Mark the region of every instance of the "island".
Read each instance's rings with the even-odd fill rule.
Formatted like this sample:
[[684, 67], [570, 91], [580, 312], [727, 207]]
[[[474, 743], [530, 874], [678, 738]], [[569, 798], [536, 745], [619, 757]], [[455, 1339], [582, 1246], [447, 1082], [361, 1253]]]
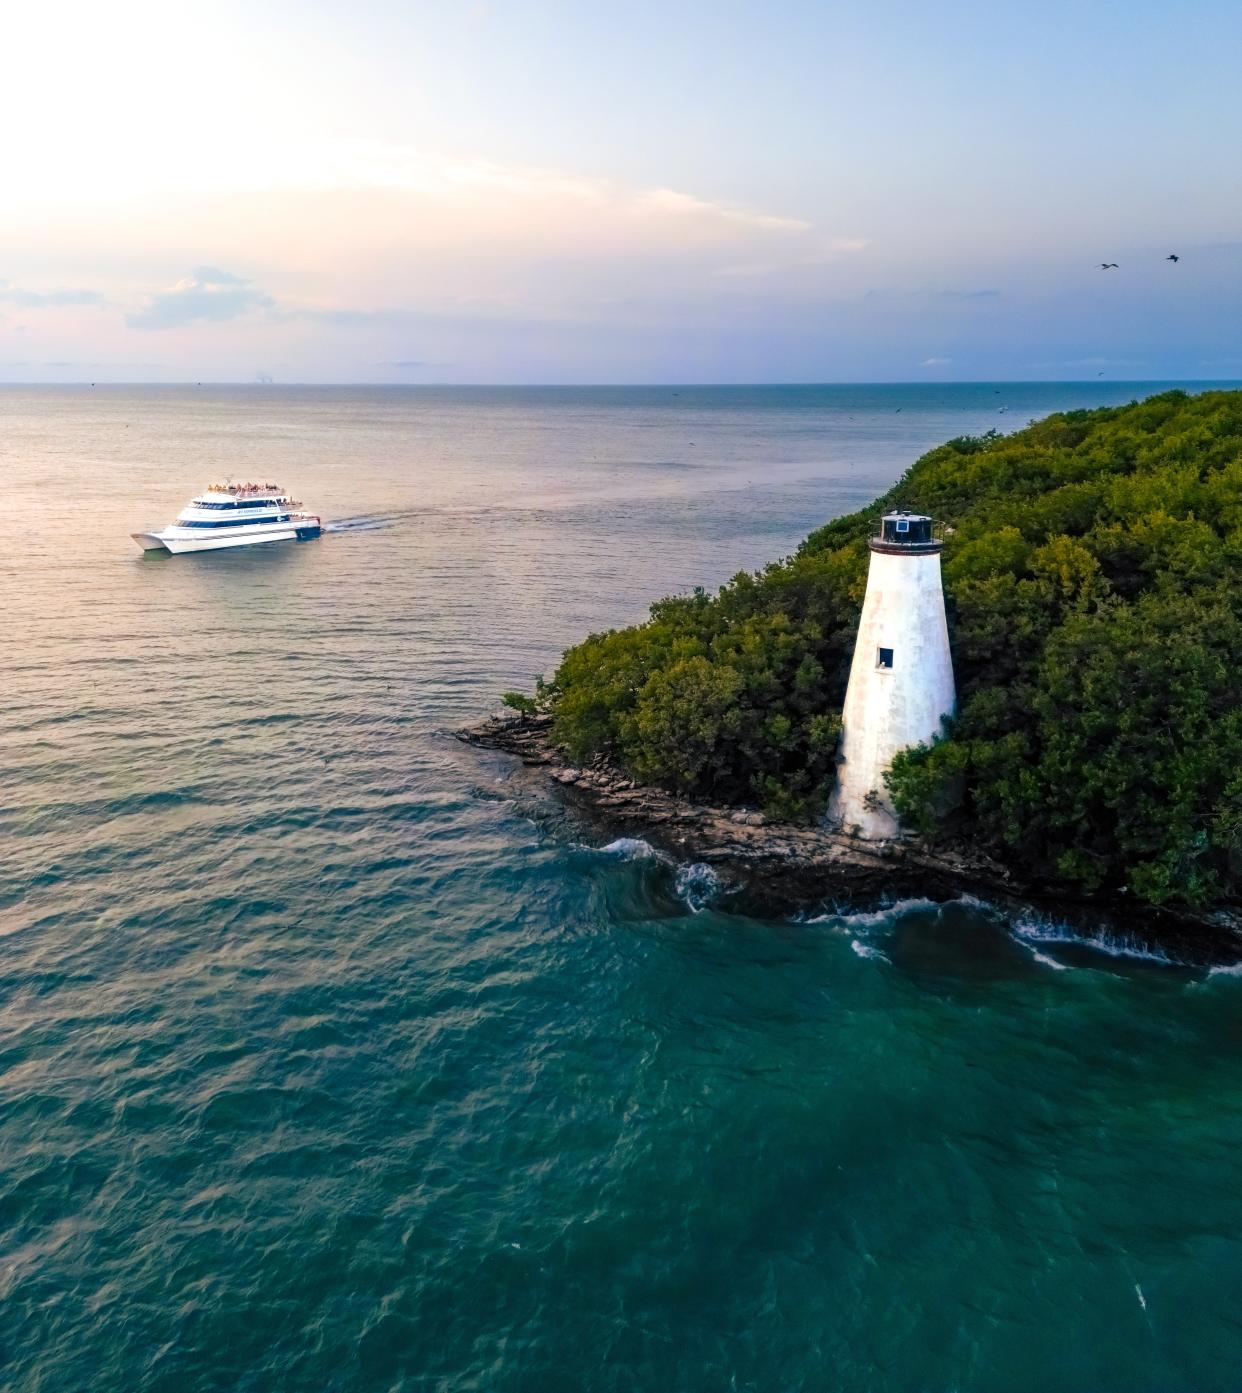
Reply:
[[[645, 623], [592, 635], [565, 653], [553, 675], [530, 692], [505, 694], [512, 714], [461, 733], [471, 742], [508, 750], [548, 773], [605, 822], [719, 867], [732, 883], [782, 904], [888, 891], [961, 892], [1122, 912], [1127, 924], [1236, 944], [1242, 915], [1242, 391], [1167, 392], [1127, 406], [1056, 414], [1011, 434], [955, 438], [927, 453], [875, 504], [812, 532], [793, 555], [720, 587], [660, 599]], [[943, 586], [957, 696], [956, 711], [932, 738], [897, 755], [884, 776], [884, 796], [900, 819], [900, 835], [876, 843], [824, 823], [837, 775], [842, 709], [878, 520], [897, 508], [936, 519], [943, 544]]]

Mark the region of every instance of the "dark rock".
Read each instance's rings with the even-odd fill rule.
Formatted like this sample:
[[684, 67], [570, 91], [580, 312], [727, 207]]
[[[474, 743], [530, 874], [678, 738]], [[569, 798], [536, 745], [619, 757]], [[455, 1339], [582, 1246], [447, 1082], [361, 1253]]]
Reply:
[[1242, 913], [1234, 909], [1169, 911], [1135, 904], [1132, 899], [1052, 899], [981, 852], [931, 847], [913, 838], [873, 843], [820, 828], [773, 823], [754, 811], [694, 805], [661, 789], [641, 786], [597, 756], [586, 770], [568, 765], [552, 741], [550, 716], [538, 715], [519, 718], [493, 717], [455, 733], [466, 744], [510, 754], [550, 777], [579, 818], [610, 834], [638, 835], [681, 860], [709, 862], [731, 889], [739, 904], [753, 912], [783, 914], [832, 902], [873, 903], [886, 897], [914, 895], [946, 900], [968, 892], [1006, 908], [1040, 907], [1064, 916], [1116, 917], [1125, 934], [1140, 934], [1191, 962], [1233, 962], [1242, 954]]

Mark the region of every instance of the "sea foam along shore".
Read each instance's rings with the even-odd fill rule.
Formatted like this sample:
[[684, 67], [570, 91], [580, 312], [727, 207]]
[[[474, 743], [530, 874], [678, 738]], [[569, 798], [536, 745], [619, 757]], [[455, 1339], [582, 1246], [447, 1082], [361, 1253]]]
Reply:
[[909, 894], [947, 900], [968, 892], [1014, 910], [1041, 909], [1149, 944], [1185, 963], [1224, 964], [1242, 961], [1242, 916], [1231, 910], [1173, 912], [1123, 899], [1050, 899], [989, 857], [937, 849], [912, 838], [872, 843], [818, 828], [773, 822], [755, 811], [697, 805], [658, 788], [640, 785], [600, 758], [583, 768], [568, 764], [551, 739], [551, 717], [496, 715], [454, 733], [463, 743], [512, 755], [558, 787], [565, 801], [580, 818], [610, 835], [638, 835], [677, 861], [699, 863], [715, 870], [734, 902], [754, 912], [781, 915], [841, 900], [862, 906]]

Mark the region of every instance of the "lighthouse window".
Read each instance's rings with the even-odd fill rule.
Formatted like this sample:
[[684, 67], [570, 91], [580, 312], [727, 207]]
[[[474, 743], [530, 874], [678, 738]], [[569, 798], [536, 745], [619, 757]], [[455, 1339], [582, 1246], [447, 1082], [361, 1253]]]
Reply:
[[896, 521], [896, 531], [900, 534], [904, 534], [909, 532], [909, 521], [905, 519], [901, 519]]
[[891, 669], [893, 665], [894, 650], [890, 648], [879, 647], [878, 654], [877, 667], [883, 669]]

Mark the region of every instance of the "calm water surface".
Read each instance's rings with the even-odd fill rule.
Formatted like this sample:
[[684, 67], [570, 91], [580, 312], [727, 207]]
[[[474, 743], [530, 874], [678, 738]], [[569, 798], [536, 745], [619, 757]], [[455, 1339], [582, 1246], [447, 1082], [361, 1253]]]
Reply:
[[[932, 443], [1066, 407], [1128, 400], [1156, 386], [621, 390], [5, 389], [0, 393], [6, 524], [0, 559], [0, 1387], [16, 1390], [453, 1390], [911, 1390], [1232, 1390], [1242, 1387], [1242, 978], [1108, 955], [967, 902], [765, 923], [713, 911], [704, 879], [625, 844], [594, 850], [532, 808], [503, 759], [464, 751], [445, 732], [543, 671], [584, 632], [640, 618], [649, 599], [785, 555], [813, 525], [869, 501]], [[128, 532], [165, 523], [209, 479], [227, 474], [282, 482], [342, 527], [311, 544], [191, 558], [142, 557]]]

